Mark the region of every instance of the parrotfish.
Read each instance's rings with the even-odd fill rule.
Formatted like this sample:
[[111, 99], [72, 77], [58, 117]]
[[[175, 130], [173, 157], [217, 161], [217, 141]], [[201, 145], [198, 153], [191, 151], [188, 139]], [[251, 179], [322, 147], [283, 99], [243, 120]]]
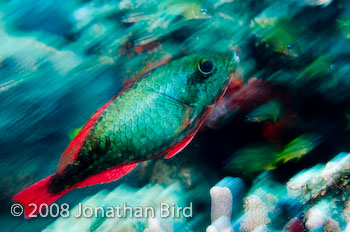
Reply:
[[139, 162], [163, 156], [169, 158], [174, 156], [189, 144], [218, 100], [222, 97], [225, 92], [238, 63], [238, 57], [232, 52], [220, 52], [201, 55], [189, 55], [160, 66], [146, 73], [97, 110], [64, 151], [57, 166], [57, 172], [30, 186], [13, 197], [13, 201], [23, 204], [26, 218], [39, 213], [30, 203], [35, 203], [38, 207], [42, 204], [51, 204], [70, 190], [87, 186], [115, 181], [132, 171]]

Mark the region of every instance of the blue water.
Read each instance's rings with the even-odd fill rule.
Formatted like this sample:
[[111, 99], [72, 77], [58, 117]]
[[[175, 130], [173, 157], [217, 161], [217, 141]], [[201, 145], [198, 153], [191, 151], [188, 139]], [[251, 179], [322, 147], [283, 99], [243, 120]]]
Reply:
[[[292, 106], [293, 116], [300, 117], [301, 123], [283, 141], [284, 145], [305, 132], [314, 132], [325, 140], [330, 139], [319, 149], [326, 153], [290, 166], [286, 169], [277, 171], [277, 177], [282, 176], [279, 184], [283, 183], [294, 174], [319, 162], [325, 162], [341, 151], [350, 151], [344, 142], [347, 135], [349, 87], [349, 9], [347, 1], [255, 1], [196, 0], [192, 1], [173, 0], [167, 1], [130, 0], [114, 1], [104, 0], [98, 1], [0, 0], [0, 213], [0, 231], [58, 231], [65, 226], [63, 219], [43, 218], [28, 220], [10, 215], [11, 199], [15, 194], [39, 180], [54, 173], [60, 156], [71, 140], [70, 134], [85, 123], [95, 111], [119, 92], [128, 83], [147, 71], [172, 59], [196, 52], [234, 50], [240, 57], [241, 64], [236, 77], [245, 84], [253, 77], [289, 88], [293, 96], [312, 94], [308, 101], [302, 99], [286, 101]], [[91, 199], [98, 205], [109, 194], [130, 194], [129, 202], [146, 203], [131, 196], [137, 192], [146, 198], [161, 193], [170, 196], [164, 198], [187, 204], [189, 200], [195, 199], [197, 216], [190, 220], [175, 221], [175, 231], [204, 231], [210, 224], [210, 187], [227, 175], [238, 175], [235, 171], [224, 169], [231, 157], [240, 147], [256, 145], [247, 142], [248, 138], [255, 141], [259, 137], [256, 124], [246, 126], [234, 112], [228, 112], [223, 123], [224, 127], [206, 130], [179, 159], [148, 164], [147, 178], [140, 178], [143, 168], [138, 168], [135, 173], [119, 181], [104, 185], [99, 185], [72, 191], [56, 203], [69, 203], [72, 208], [80, 202]], [[134, 231], [142, 231], [147, 225], [147, 220], [131, 221]], [[246, 177], [246, 186], [262, 182], [254, 182], [255, 175]], [[119, 226], [127, 232], [126, 225], [100, 222], [105, 226]], [[241, 204], [233, 207], [239, 218], [243, 210]], [[281, 188], [276, 183], [274, 195], [280, 196]], [[282, 221], [272, 227], [281, 229], [286, 222]], [[105, 228], [98, 223], [90, 228]], [[314, 105], [314, 99], [322, 99], [321, 103]], [[75, 231], [77, 222], [70, 222]], [[342, 220], [341, 228], [346, 227]], [[300, 104], [300, 108], [294, 106]]]

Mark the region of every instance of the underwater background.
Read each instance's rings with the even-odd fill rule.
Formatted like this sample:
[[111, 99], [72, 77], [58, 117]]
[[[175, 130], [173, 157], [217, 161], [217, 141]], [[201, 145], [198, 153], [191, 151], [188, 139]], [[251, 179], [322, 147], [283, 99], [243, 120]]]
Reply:
[[[350, 147], [350, 2], [346, 0], [217, 0], [190, 1], [178, 0], [161, 1], [141, 0], [69, 0], [0, 0], [0, 231], [194, 231], [350, 231], [350, 203], [349, 199]], [[150, 205], [156, 207], [162, 202], [175, 203], [180, 206], [193, 205], [193, 218], [128, 218], [114, 219], [101, 217], [85, 218], [40, 217], [29, 220], [11, 215], [12, 197], [23, 189], [55, 172], [59, 157], [76, 134], [96, 110], [145, 72], [182, 56], [211, 51], [232, 51], [239, 57], [240, 65], [226, 94], [218, 103], [195, 138], [181, 153], [168, 160], [162, 158], [144, 162], [132, 172], [118, 181], [74, 190], [58, 200], [58, 204], [68, 203], [73, 212], [81, 201], [86, 205], [106, 207], [124, 203], [133, 206]]]

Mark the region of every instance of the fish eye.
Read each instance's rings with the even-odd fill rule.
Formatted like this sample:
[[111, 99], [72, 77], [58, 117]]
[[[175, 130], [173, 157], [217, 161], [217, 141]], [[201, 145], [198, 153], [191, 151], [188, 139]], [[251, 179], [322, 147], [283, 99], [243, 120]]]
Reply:
[[214, 69], [215, 67], [215, 65], [214, 61], [213, 61], [209, 59], [203, 59], [199, 62], [198, 67], [199, 71], [203, 74], [207, 75], [211, 73]]

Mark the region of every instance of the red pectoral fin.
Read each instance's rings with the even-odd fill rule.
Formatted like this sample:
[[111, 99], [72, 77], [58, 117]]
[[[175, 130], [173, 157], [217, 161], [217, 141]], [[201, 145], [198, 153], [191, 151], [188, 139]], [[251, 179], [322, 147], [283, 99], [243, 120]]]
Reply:
[[131, 164], [121, 165], [107, 170], [99, 173], [95, 175], [89, 177], [83, 181], [74, 186], [75, 187], [79, 188], [93, 185], [98, 184], [111, 182], [119, 179], [130, 172], [136, 167], [138, 163], [133, 163]]
[[178, 153], [182, 151], [191, 141], [194, 137], [196, 133], [199, 130], [196, 130], [196, 131], [179, 143], [173, 147], [171, 148], [167, 151], [167, 155], [163, 158], [168, 159], [174, 156]]
[[196, 129], [187, 137], [183, 140], [167, 151], [166, 150], [167, 155], [163, 158], [168, 159], [174, 156], [178, 153], [182, 151], [192, 140], [204, 122], [208, 116], [210, 112], [213, 108], [213, 105], [209, 106], [208, 106], [206, 110], [204, 112], [201, 118], [198, 120]]

